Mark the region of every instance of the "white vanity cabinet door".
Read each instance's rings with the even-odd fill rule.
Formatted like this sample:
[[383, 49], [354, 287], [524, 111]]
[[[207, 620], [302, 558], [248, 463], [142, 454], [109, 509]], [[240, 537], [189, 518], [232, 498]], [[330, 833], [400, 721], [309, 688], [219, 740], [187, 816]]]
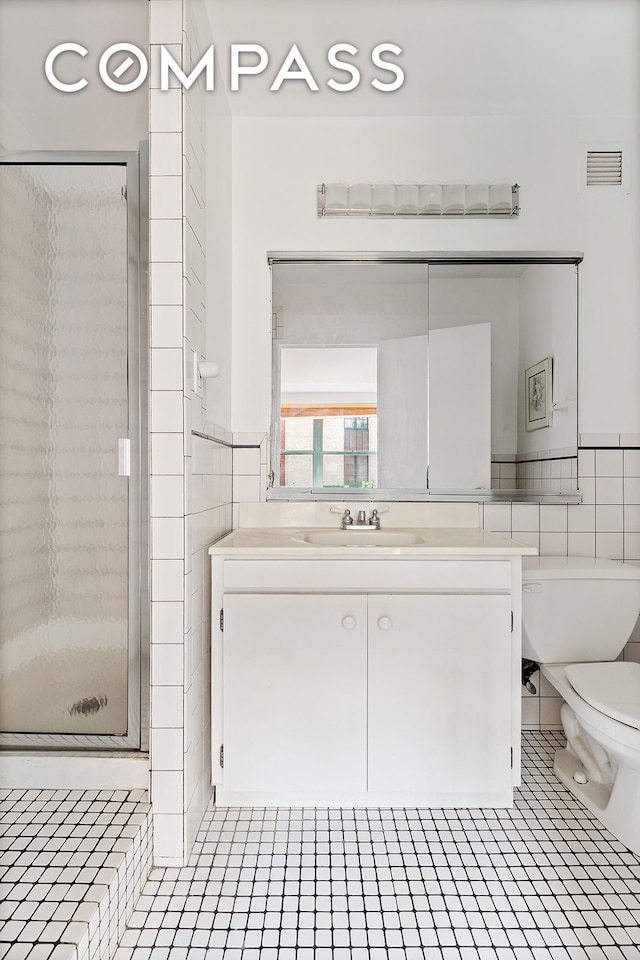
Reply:
[[246, 791], [322, 795], [335, 790], [366, 791], [366, 684], [367, 602], [364, 596], [246, 594], [225, 596], [223, 645], [224, 699], [224, 794]]
[[481, 804], [487, 798], [511, 794], [511, 598], [505, 595], [369, 596], [369, 790], [428, 794], [443, 800], [467, 795], [472, 806], [474, 796]]

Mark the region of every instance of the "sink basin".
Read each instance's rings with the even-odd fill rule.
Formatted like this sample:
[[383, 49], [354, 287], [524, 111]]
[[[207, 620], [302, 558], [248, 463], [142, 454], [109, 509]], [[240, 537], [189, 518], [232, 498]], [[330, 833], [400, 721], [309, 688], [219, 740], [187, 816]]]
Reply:
[[378, 546], [395, 547], [415, 545], [423, 542], [423, 537], [410, 532], [394, 530], [376, 530], [369, 527], [356, 528], [349, 530], [342, 530], [330, 529], [313, 531], [303, 535], [301, 539], [310, 544], [321, 546]]

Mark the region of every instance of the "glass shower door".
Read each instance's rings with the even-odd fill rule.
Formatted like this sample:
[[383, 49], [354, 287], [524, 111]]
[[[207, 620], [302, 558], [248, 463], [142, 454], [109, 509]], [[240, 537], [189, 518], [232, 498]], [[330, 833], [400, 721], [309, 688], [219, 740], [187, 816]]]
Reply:
[[0, 734], [37, 734], [65, 745], [70, 737], [135, 738], [139, 725], [138, 650], [130, 645], [136, 564], [132, 552], [135, 487], [130, 488], [132, 427], [136, 463], [135, 429], [138, 392], [131, 366], [132, 316], [131, 271], [137, 267], [126, 181], [132, 177], [127, 163], [13, 163], [0, 165]]

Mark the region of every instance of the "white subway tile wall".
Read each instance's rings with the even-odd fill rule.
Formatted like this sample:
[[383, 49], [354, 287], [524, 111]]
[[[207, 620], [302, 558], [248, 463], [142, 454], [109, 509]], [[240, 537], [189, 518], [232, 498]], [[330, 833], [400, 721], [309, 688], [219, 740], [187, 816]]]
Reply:
[[150, 118], [151, 466], [151, 787], [154, 821], [154, 863], [174, 867], [186, 861], [210, 795], [210, 589], [207, 547], [232, 527], [232, 459], [231, 434], [209, 420], [202, 396], [193, 391], [193, 357], [204, 359], [205, 291], [205, 256], [204, 93], [196, 82], [187, 93], [173, 79], [167, 92], [159, 89], [159, 44], [164, 45], [183, 70], [191, 71], [197, 53], [211, 44], [211, 36], [199, 36], [198, 0], [150, 0], [151, 65]]
[[493, 453], [491, 468], [491, 489], [530, 489], [544, 491], [574, 492], [577, 488], [578, 465], [575, 448], [559, 448], [554, 450], [541, 451], [530, 455], [532, 459], [516, 461], [513, 455]]
[[268, 466], [268, 439], [265, 434], [255, 433], [242, 433], [236, 432], [233, 436], [233, 497], [234, 503], [264, 501], [266, 497]]
[[565, 493], [574, 492], [577, 488], [577, 460], [575, 456], [552, 456], [545, 458], [517, 463], [517, 482], [515, 486], [519, 489], [531, 489], [543, 491], [560, 491]]
[[[484, 526], [488, 529], [509, 534], [515, 538], [538, 547], [542, 555], [571, 555], [640, 561], [640, 449], [623, 447], [623, 438], [638, 439], [633, 435], [605, 434], [582, 434], [581, 441], [589, 440], [593, 446], [579, 448], [577, 459], [578, 488], [584, 498], [581, 504], [485, 504], [483, 510]], [[538, 690], [535, 697], [523, 690], [522, 725], [524, 729], [560, 729], [559, 707], [561, 701], [553, 687], [537, 673], [532, 678]], [[640, 620], [622, 654], [625, 660], [640, 661]]]

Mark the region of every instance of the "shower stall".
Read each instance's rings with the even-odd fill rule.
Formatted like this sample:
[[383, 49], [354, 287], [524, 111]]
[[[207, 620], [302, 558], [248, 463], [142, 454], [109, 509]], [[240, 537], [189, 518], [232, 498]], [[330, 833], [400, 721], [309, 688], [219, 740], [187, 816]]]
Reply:
[[147, 226], [146, 152], [143, 144], [137, 153], [52, 154], [44, 152], [0, 157], [0, 747], [5, 750], [138, 750], [147, 748], [148, 614], [148, 533], [146, 268]]

